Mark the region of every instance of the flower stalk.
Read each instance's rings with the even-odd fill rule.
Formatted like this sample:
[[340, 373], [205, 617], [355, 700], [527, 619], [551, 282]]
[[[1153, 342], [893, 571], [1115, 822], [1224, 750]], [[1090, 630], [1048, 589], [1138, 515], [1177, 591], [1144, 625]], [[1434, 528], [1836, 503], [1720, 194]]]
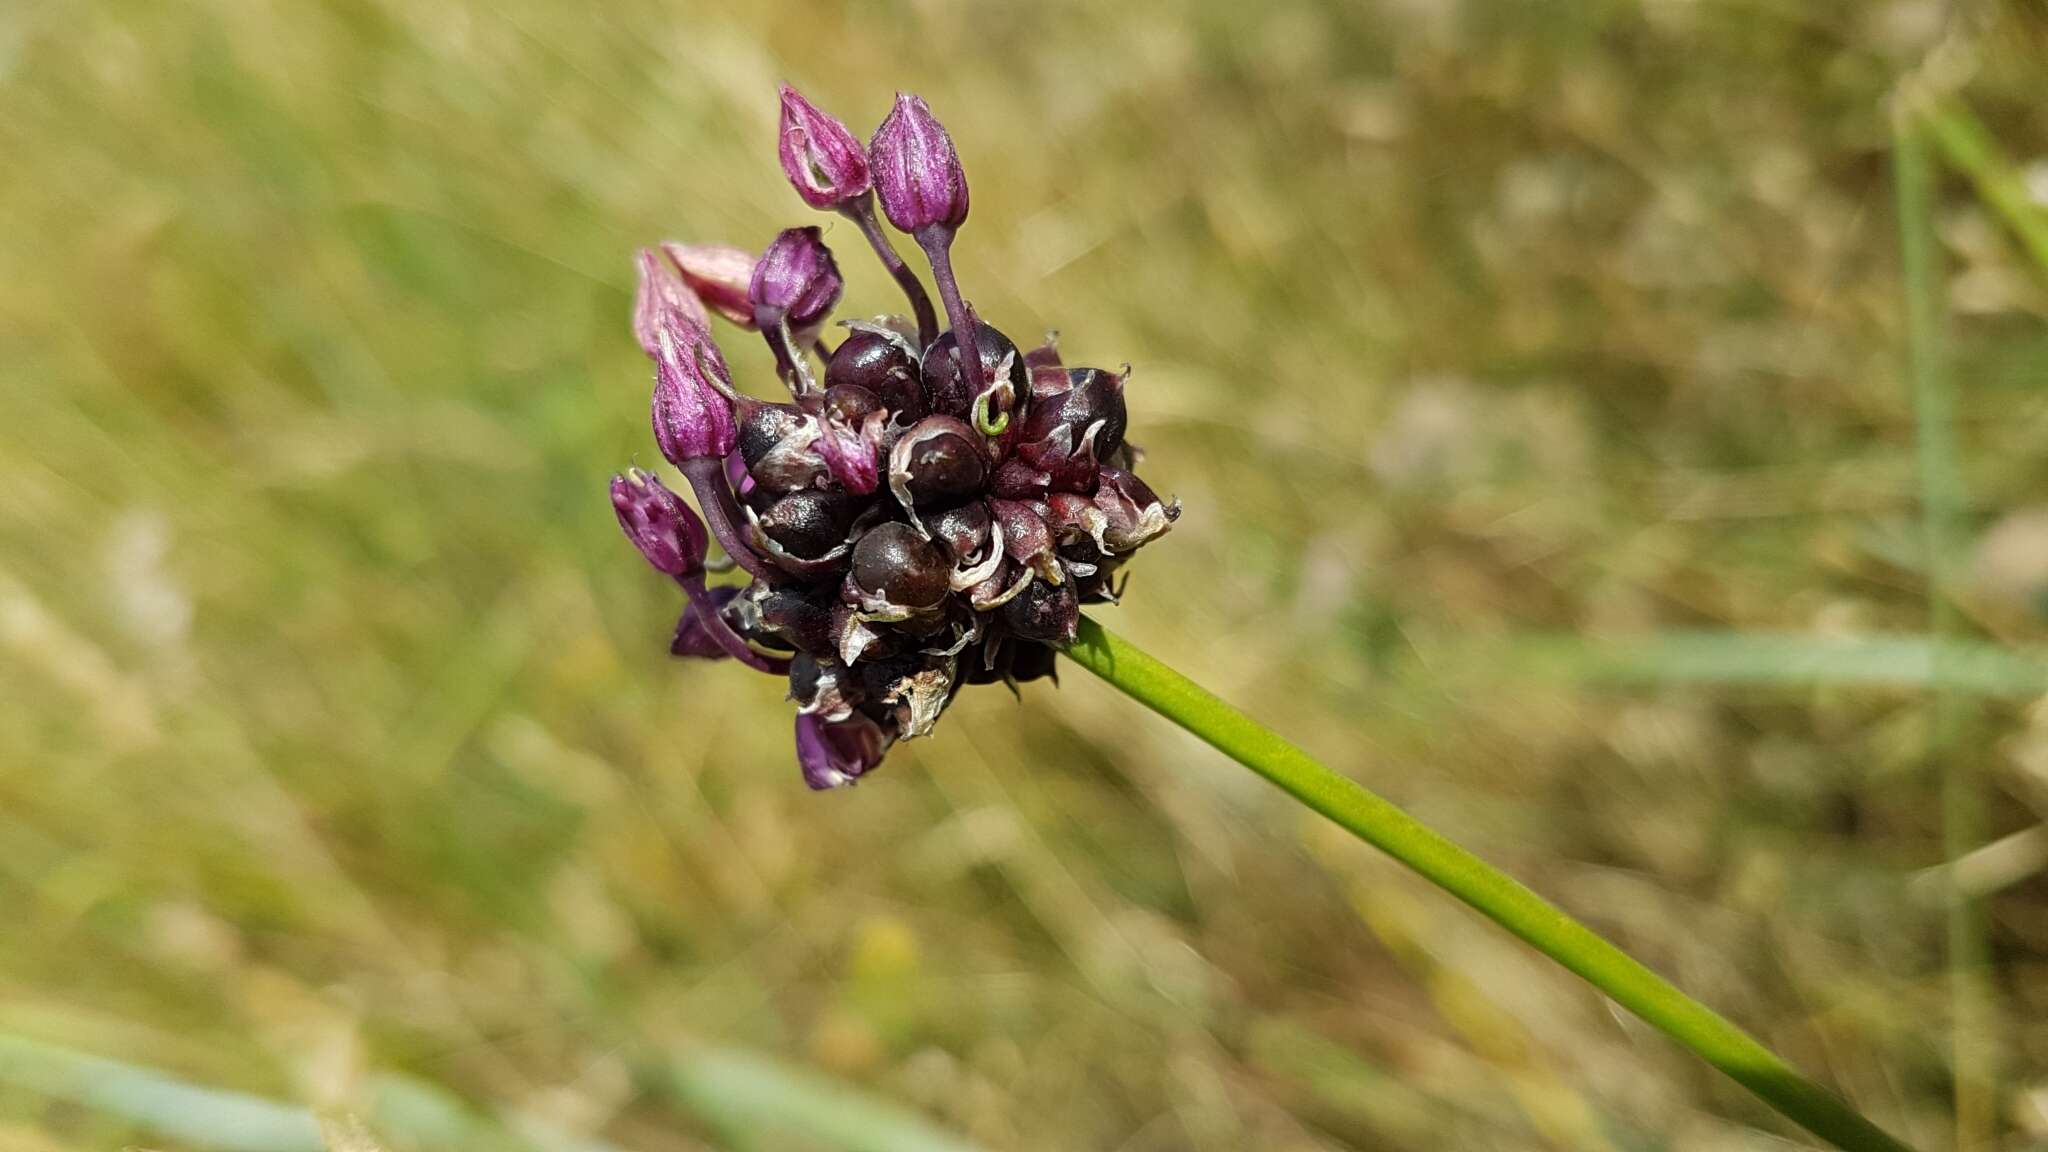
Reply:
[[1526, 887], [1415, 819], [1398, 807], [1328, 767], [1176, 671], [1084, 616], [1075, 641], [1063, 650], [1071, 661], [1260, 775], [1309, 808], [1402, 863], [1578, 975], [1614, 1001], [1726, 1073], [1787, 1118], [1847, 1152], [1911, 1152], [1835, 1094], [1803, 1076], [1764, 1045]]
[[735, 563], [750, 575], [763, 580], [774, 581], [784, 578], [783, 574], [767, 564], [745, 540], [739, 527], [741, 515], [726, 476], [724, 463], [716, 458], [707, 457], [685, 462], [680, 468], [698, 500], [704, 520], [712, 535]]
[[919, 347], [929, 346], [938, 336], [940, 331], [932, 302], [921, 281], [898, 252], [877, 219], [871, 194], [837, 209], [857, 226], [884, 267], [901, 288], [913, 310], [918, 332]]
[[791, 662], [785, 658], [768, 656], [753, 650], [726, 623], [700, 572], [684, 577], [679, 577], [678, 581], [697, 610], [696, 620], [707, 636], [727, 655], [756, 670], [773, 675], [788, 675]]

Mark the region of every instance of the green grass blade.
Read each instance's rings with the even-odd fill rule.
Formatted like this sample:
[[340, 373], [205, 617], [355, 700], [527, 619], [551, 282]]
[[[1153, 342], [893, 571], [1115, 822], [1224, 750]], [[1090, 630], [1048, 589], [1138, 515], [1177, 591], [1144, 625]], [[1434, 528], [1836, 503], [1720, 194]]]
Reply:
[[[1906, 104], [1894, 121], [1894, 172], [1899, 222], [1910, 384], [1915, 427], [1930, 629], [1939, 642], [1957, 631], [1957, 612], [1948, 597], [1959, 547], [1957, 526], [1964, 500], [1954, 423], [1956, 403], [1946, 349], [1946, 292], [1933, 221], [1935, 177], [1923, 126]], [[1946, 912], [1957, 1147], [1965, 1151], [1991, 1145], [1997, 1122], [1997, 1076], [1990, 1035], [1994, 1028], [1995, 1000], [1983, 977], [1987, 959], [1983, 904], [1958, 892]], [[1973, 717], [1965, 698], [1950, 685], [1945, 659], [1935, 667], [1929, 759], [1941, 777], [1944, 858], [1954, 863], [1983, 841], [1982, 797], [1973, 764], [1963, 745]], [[1951, 152], [1977, 164], [1966, 169], [1995, 207], [2009, 191], [2003, 181], [1985, 176], [1992, 145], [1975, 122], [1953, 104], [1950, 113], [1929, 118], [1948, 125], [1947, 136], [1967, 145]], [[2048, 245], [2035, 252], [2048, 269]]]
[[320, 1124], [310, 1112], [256, 1096], [193, 1086], [151, 1069], [87, 1055], [20, 1037], [0, 1034], [0, 1082], [120, 1118], [195, 1147], [226, 1152], [324, 1152]]
[[1958, 694], [2026, 699], [2048, 692], [2048, 653], [2037, 654], [1959, 639], [1942, 640], [1920, 635], [1876, 634], [1835, 636], [1717, 632], [1668, 632], [1613, 641], [1589, 641], [1573, 636], [1525, 636], [1453, 659], [1458, 672], [1496, 672], [1570, 681], [1630, 685], [1715, 684], [1789, 688], [1808, 687], [1930, 688], [1937, 683]]
[[[205, 1152], [331, 1152], [319, 1117], [306, 1109], [254, 1095], [190, 1084], [160, 1070], [88, 1054], [22, 1036], [0, 1033], [0, 1085], [15, 1087], [122, 1120]], [[406, 1077], [376, 1076], [368, 1084], [373, 1128], [415, 1146], [445, 1152], [489, 1149], [493, 1152], [622, 1152], [609, 1143], [557, 1134], [534, 1121], [512, 1116], [512, 1130], [474, 1112], [443, 1090]]]
[[[1945, 160], [1968, 178], [1980, 199], [2005, 223], [2042, 273], [2048, 275], [2048, 212], [2031, 197], [2022, 177], [1975, 113], [1955, 98], [1934, 102], [1921, 113], [1920, 121]], [[1913, 269], [1909, 263], [1907, 273], [1910, 279]], [[1902, 195], [1901, 208], [1907, 206]]]
[[[309, 1110], [257, 1096], [193, 1085], [157, 1070], [91, 1055], [20, 1036], [0, 1033], [0, 1085], [17, 1087], [124, 1120], [209, 1152], [325, 1152], [321, 1124]], [[825, 1146], [855, 1152], [979, 1152], [977, 1146], [898, 1106], [840, 1083], [739, 1050], [705, 1047], [667, 1062], [657, 1079], [677, 1101], [715, 1127], [741, 1137], [796, 1131]], [[434, 1148], [530, 1148], [545, 1152], [620, 1152], [606, 1142], [566, 1137], [513, 1117], [518, 1137], [479, 1117], [438, 1090], [403, 1078], [379, 1077], [375, 1082], [373, 1119], [377, 1128]]]
[[915, 1113], [844, 1084], [737, 1050], [705, 1047], [669, 1061], [663, 1085], [681, 1104], [720, 1130], [763, 1140], [761, 1147], [780, 1147], [769, 1138], [775, 1132], [798, 1132], [827, 1147], [854, 1152], [979, 1152], [975, 1145], [941, 1129]]
[[1084, 617], [1078, 639], [1065, 653], [1077, 664], [1249, 768], [1365, 842], [1375, 846], [1510, 931], [1744, 1085], [1781, 1114], [1841, 1148], [1857, 1152], [1899, 1152], [1905, 1147], [1838, 1097], [1798, 1073], [1768, 1048], [1521, 884], [1425, 826], [1389, 802], [1329, 768], [1161, 662]]

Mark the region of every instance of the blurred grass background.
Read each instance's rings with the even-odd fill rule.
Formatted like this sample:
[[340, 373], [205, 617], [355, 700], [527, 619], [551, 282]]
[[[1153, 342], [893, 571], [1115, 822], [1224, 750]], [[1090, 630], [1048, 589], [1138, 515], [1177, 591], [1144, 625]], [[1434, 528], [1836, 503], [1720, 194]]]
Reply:
[[[398, 3], [393, 0], [16, 0], [0, 18], [0, 1149], [318, 1148], [311, 1119], [221, 1090], [366, 1120], [325, 1130], [333, 1148], [1740, 1149], [1798, 1138], [1734, 1087], [1485, 925], [1090, 679], [967, 694], [932, 741], [903, 746], [869, 785], [820, 797], [800, 785], [779, 690], [758, 676], [664, 657], [678, 598], [620, 540], [601, 491], [611, 469], [650, 460], [645, 365], [626, 332], [632, 247], [661, 237], [757, 245], [806, 215], [773, 161], [774, 82], [788, 78], [865, 132], [899, 86], [927, 95], [964, 152], [975, 205], [955, 257], [980, 311], [1019, 337], [1057, 326], [1071, 360], [1133, 365], [1133, 422], [1153, 483], [1189, 509], [1106, 621], [1566, 906], [1923, 1148], [2048, 1148], [2048, 80], [2041, 5], [1677, 0], [1039, 4]], [[1907, 75], [1937, 92], [1933, 225], [1952, 406], [1915, 428], [1886, 101]], [[1925, 534], [1915, 433], [1956, 442], [1953, 521]], [[1988, 977], [1950, 991], [1945, 892], [1987, 898], [1971, 937]], [[1942, 869], [1944, 769], [1983, 810], [1962, 866]], [[896, 307], [887, 283], [840, 227], [852, 315]], [[735, 340], [736, 368], [772, 388], [764, 352]]]

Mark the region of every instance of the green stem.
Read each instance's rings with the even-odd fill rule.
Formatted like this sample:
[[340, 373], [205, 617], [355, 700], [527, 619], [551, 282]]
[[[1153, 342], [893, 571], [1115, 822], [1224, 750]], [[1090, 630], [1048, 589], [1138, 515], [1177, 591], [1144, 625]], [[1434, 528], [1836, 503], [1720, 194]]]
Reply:
[[1075, 643], [1064, 653], [1077, 664], [1272, 782], [1308, 807], [1391, 856], [1515, 934], [1736, 1080], [1780, 1113], [1838, 1147], [1853, 1152], [1905, 1152], [1909, 1149], [1827, 1090], [1802, 1076], [1766, 1047], [1522, 885], [1345, 776], [1340, 775], [1161, 662], [1084, 617]]

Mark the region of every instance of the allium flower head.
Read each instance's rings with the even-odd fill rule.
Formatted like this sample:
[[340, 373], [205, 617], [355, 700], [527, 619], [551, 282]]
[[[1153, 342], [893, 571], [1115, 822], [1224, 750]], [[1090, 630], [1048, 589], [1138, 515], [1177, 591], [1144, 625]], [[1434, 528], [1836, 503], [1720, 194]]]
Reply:
[[[839, 273], [815, 228], [785, 230], [749, 270], [741, 295], [747, 319], [767, 334], [790, 398], [779, 402], [739, 393], [694, 301], [730, 316], [734, 248], [664, 245], [684, 288], [644, 256], [634, 329], [657, 366], [654, 419], [657, 442], [691, 482], [704, 524], [672, 493], [637, 474], [614, 481], [614, 504], [631, 540], [691, 596], [670, 645], [676, 656], [727, 658], [788, 678], [801, 775], [813, 789], [854, 783], [875, 770], [894, 741], [928, 734], [964, 685], [997, 682], [1015, 685], [1052, 675], [1055, 650], [1073, 641], [1084, 605], [1115, 602], [1129, 555], [1170, 528], [1180, 511], [1134, 475], [1139, 453], [1127, 442], [1126, 372], [1066, 366], [1052, 340], [1027, 351], [975, 314], [953, 279], [946, 250], [967, 209], [966, 183], [951, 142], [921, 99], [903, 94], [873, 141], [868, 168], [890, 222], [918, 236], [951, 317], [972, 340], [920, 326], [896, 316], [847, 323], [834, 347], [813, 336], [841, 292]], [[799, 191], [855, 185], [834, 121], [784, 89], [782, 159]], [[702, 576], [705, 527], [751, 580], [707, 589]], [[922, 287], [871, 228], [868, 237], [915, 307], [923, 302]], [[821, 208], [846, 209], [821, 191], [805, 199]]]
[[858, 138], [839, 120], [819, 110], [791, 86], [784, 84], [780, 89], [779, 155], [784, 172], [800, 196], [815, 209], [835, 209], [870, 193], [872, 185], [866, 152]]

